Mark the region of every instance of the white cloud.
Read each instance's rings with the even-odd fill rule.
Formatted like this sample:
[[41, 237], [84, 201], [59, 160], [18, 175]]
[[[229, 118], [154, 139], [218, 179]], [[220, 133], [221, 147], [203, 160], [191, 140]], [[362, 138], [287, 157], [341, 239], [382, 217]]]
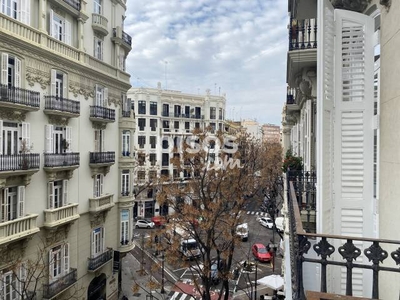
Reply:
[[192, 93], [203, 93], [209, 88], [211, 93], [227, 93], [227, 115], [232, 118], [256, 118], [261, 122], [280, 123], [282, 105], [286, 97], [285, 66], [287, 46], [287, 5], [284, 1], [266, 0], [129, 0], [125, 29], [132, 37], [132, 50], [128, 58], [127, 66], [133, 86], [149, 86], [156, 87], [159, 81], [165, 87], [165, 71], [167, 71], [167, 88]]

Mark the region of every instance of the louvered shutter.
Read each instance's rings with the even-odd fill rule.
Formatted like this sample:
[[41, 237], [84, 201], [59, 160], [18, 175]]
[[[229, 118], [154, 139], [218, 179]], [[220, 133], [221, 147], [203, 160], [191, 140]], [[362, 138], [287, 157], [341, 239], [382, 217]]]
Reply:
[[318, 66], [317, 75], [317, 98], [320, 99], [317, 106], [317, 141], [316, 145], [317, 157], [317, 193], [317, 205], [320, 212], [317, 216], [317, 232], [329, 233], [333, 233], [333, 226], [332, 222], [333, 210], [333, 121], [334, 114], [333, 112], [334, 100], [334, 26], [334, 9], [329, 0], [323, 0], [318, 7], [318, 26], [319, 30], [317, 54]]
[[23, 217], [25, 214], [25, 186], [18, 186], [18, 217]]
[[3, 288], [4, 288], [3, 284], [4, 280], [3, 273], [4, 272], [0, 271], [0, 299], [4, 299], [5, 297], [4, 298], [4, 293]]
[[102, 130], [97, 129], [94, 131], [95, 135], [95, 152], [100, 152], [100, 131]]
[[64, 261], [64, 274], [67, 274], [69, 271], [70, 267], [69, 250], [69, 243], [66, 243], [64, 246], [64, 257], [63, 255]]
[[95, 242], [96, 240], [95, 235], [96, 229], [94, 229], [93, 231], [92, 229], [91, 236], [91, 257], [94, 258], [96, 254], [96, 247]]
[[0, 120], [0, 155], [4, 154], [3, 153], [3, 120]]
[[53, 151], [53, 125], [45, 125], [45, 152], [48, 153], [52, 153]]
[[97, 174], [95, 177], [94, 175], [94, 180], [93, 191], [93, 195], [94, 197], [98, 197], [97, 193], [97, 189], [98, 185]]
[[63, 180], [63, 206], [67, 205], [68, 203], [68, 180]]
[[68, 98], [68, 77], [66, 73], [63, 73], [63, 83], [62, 81], [63, 87], [63, 93], [62, 97], [67, 98]]
[[21, 19], [20, 21], [25, 24], [30, 25], [30, 0], [20, 0], [21, 10]]
[[94, 37], [94, 56], [97, 60], [98, 58], [98, 38]]
[[57, 96], [56, 91], [56, 79], [57, 71], [53, 69], [51, 71], [51, 95], [53, 96]]
[[25, 144], [26, 148], [25, 151], [29, 152], [30, 150], [30, 123], [23, 122], [22, 125], [22, 130], [21, 134], [22, 140]]
[[66, 128], [65, 126], [66, 139], [65, 137], [68, 147], [66, 150], [67, 154], [68, 153], [72, 152], [72, 127], [67, 126]]
[[54, 183], [53, 181], [49, 181], [47, 186], [48, 188], [48, 200], [49, 206], [47, 206], [51, 209], [54, 209]]
[[56, 25], [54, 21], [54, 11], [52, 10], [50, 10], [50, 16], [49, 20], [50, 22], [49, 26], [50, 32], [50, 36], [52, 36], [54, 38], [58, 39], [58, 30]]
[[100, 150], [101, 152], [105, 152], [105, 130], [100, 130], [100, 148], [101, 146]]
[[27, 274], [28, 272], [26, 262], [21, 263], [19, 270], [18, 279], [18, 281], [20, 286], [19, 289], [21, 294], [24, 295], [26, 294], [27, 290]]
[[54, 278], [53, 276], [54, 274], [54, 264], [53, 249], [50, 249], [49, 252], [49, 268], [50, 282], [52, 282]]
[[108, 102], [108, 88], [104, 88], [104, 97], [103, 106], [106, 107]]
[[2, 53], [1, 58], [1, 84], [6, 85], [8, 85], [8, 54], [6, 53]]
[[7, 221], [8, 217], [8, 207], [7, 203], [8, 195], [8, 188], [5, 188], [3, 191], [2, 195], [1, 204], [1, 221], [3, 222]]
[[103, 226], [101, 229], [101, 248], [102, 246], [101, 252], [102, 254], [105, 250], [105, 229]]
[[99, 186], [100, 184], [99, 189], [99, 196], [102, 196], [103, 194], [103, 184], [104, 176], [103, 174], [99, 174]]
[[64, 21], [64, 42], [69, 45], [71, 45], [71, 23], [69, 21], [65, 20]]
[[14, 86], [20, 88], [21, 86], [21, 60], [17, 58], [15, 58], [14, 61], [15, 65], [14, 66]]

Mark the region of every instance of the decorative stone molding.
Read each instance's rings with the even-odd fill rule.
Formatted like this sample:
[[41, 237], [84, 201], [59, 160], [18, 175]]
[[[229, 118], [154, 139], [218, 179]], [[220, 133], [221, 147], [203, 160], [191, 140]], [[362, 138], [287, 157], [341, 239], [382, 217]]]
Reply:
[[106, 217], [108, 211], [103, 211], [95, 214], [91, 214], [90, 219], [91, 227], [93, 228], [98, 226], [102, 224], [104, 224]]
[[37, 69], [29, 67], [26, 70], [26, 79], [29, 84], [32, 88], [35, 82], [40, 84], [41, 88], [44, 90], [49, 86], [51, 81], [50, 77], [50, 73]]
[[102, 130], [106, 129], [106, 123], [96, 122], [92, 122], [92, 128], [95, 129]]
[[57, 115], [48, 115], [48, 119], [50, 124], [57, 125], [67, 126], [68, 125], [68, 121], [69, 119], [63, 116]]
[[0, 119], [5, 120], [7, 120], [21, 122], [25, 121], [26, 116], [26, 112], [23, 112], [12, 109], [6, 108], [1, 108], [0, 113]]
[[16, 242], [8, 244], [4, 244], [0, 246], [0, 266], [9, 266], [11, 265], [22, 258], [24, 254], [26, 246], [26, 242], [23, 240], [21, 240]]
[[56, 13], [62, 17], [65, 18], [65, 11], [63, 11], [60, 7], [52, 5], [51, 4], [51, 9]]
[[46, 170], [47, 176], [48, 181], [54, 181], [67, 179], [71, 179], [73, 175], [73, 170], [66, 170], [58, 171]]
[[115, 107], [117, 107], [121, 105], [121, 94], [119, 94], [115, 91], [110, 91], [109, 89], [108, 98], [108, 103], [109, 105], [114, 104]]
[[69, 83], [69, 92], [73, 93], [74, 97], [76, 97], [79, 95], [85, 96], [84, 97], [86, 101], [87, 100], [94, 97], [94, 85], [92, 86], [79, 82], [77, 82], [70, 80]]
[[99, 174], [103, 174], [105, 176], [109, 173], [110, 169], [111, 166], [101, 166], [95, 167], [91, 166], [91, 176], [94, 178], [95, 175]]
[[52, 244], [58, 243], [67, 239], [70, 228], [72, 223], [67, 223], [64, 225], [55, 227], [51, 229], [47, 229], [46, 239], [46, 243], [49, 245], [54, 245]]
[[26, 174], [18, 175], [3, 174], [2, 176], [6, 177], [4, 178], [0, 178], [0, 188], [4, 188], [8, 186], [26, 186], [30, 184], [32, 175], [34, 173], [30, 173]]
[[371, 0], [330, 0], [333, 6], [337, 9], [342, 9], [354, 11], [362, 13], [363, 12], [364, 12]]

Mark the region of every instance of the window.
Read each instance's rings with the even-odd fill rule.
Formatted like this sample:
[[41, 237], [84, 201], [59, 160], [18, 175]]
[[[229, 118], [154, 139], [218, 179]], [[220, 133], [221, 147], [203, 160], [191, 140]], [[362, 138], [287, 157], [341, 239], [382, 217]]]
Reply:
[[69, 45], [71, 45], [71, 23], [59, 15], [57, 14], [52, 10], [50, 10], [50, 34], [52, 37]]
[[145, 154], [143, 153], [139, 153], [138, 156], [138, 162], [139, 166], [143, 166], [145, 161]]
[[196, 119], [200, 119], [201, 117], [201, 107], [195, 107], [195, 117]]
[[12, 300], [23, 299], [19, 296], [24, 292], [24, 287], [26, 280], [27, 273], [26, 264], [22, 263], [19, 267], [11, 269], [13, 270], [3, 270], [0, 274], [0, 298], [4, 300]]
[[216, 123], [210, 123], [211, 131], [213, 133], [215, 133], [216, 127]]
[[149, 180], [151, 181], [156, 179], [157, 173], [156, 171], [152, 170], [153, 171], [149, 171]]
[[60, 180], [58, 181], [54, 181], [48, 182], [48, 205], [49, 209], [54, 209], [62, 207], [68, 204], [68, 180]]
[[214, 107], [210, 107], [210, 119], [216, 119], [216, 108]]
[[[29, 151], [31, 146], [30, 141], [30, 124], [25, 122], [19, 123], [0, 120], [0, 155], [16, 155], [26, 148], [25, 150]], [[13, 162], [14, 158], [10, 156], [11, 157], [3, 157], [3, 165], [10, 167]]]
[[67, 85], [67, 75], [59, 71], [53, 69], [52, 71], [51, 69], [51, 95], [56, 97], [56, 99], [66, 97], [67, 95], [67, 89], [66, 91]]
[[106, 88], [100, 85], [96, 84], [95, 89], [95, 95], [94, 104], [95, 106], [106, 107], [106, 102], [108, 99], [108, 88]]
[[99, 60], [103, 60], [103, 40], [98, 37], [94, 37], [94, 57]]
[[155, 149], [156, 147], [156, 136], [150, 136], [150, 145], [151, 149]]
[[174, 129], [179, 129], [179, 121], [174, 121]]
[[121, 233], [121, 245], [127, 245], [129, 242], [129, 210], [127, 209], [123, 209], [121, 212], [121, 229], [120, 227]]
[[150, 115], [157, 115], [157, 102], [150, 102]]
[[185, 108], [184, 117], [189, 118], [190, 118], [190, 106], [185, 106]]
[[147, 198], [151, 198], [149, 199], [153, 198], [153, 195], [154, 193], [152, 188], [148, 188], [150, 189], [147, 189]]
[[169, 117], [169, 104], [163, 104], [162, 116], [167, 117]]
[[164, 131], [169, 131], [169, 121], [163, 121], [163, 127]]
[[126, 69], [126, 55], [124, 50], [120, 48], [120, 51], [118, 59], [118, 65], [120, 70], [125, 71]]
[[45, 149], [46, 153], [51, 153], [56, 154], [67, 153], [72, 152], [71, 148], [72, 148], [72, 127], [63, 127], [52, 125], [45, 125], [45, 134], [46, 142]]
[[162, 153], [162, 166], [169, 166], [169, 153]]
[[175, 180], [180, 178], [180, 173], [177, 169], [173, 169], [173, 179]]
[[105, 246], [105, 229], [102, 227], [98, 227], [93, 230], [91, 234], [91, 254], [92, 258], [94, 258], [98, 256], [104, 252]]
[[18, 20], [25, 24], [30, 25], [30, 7], [31, 5], [30, 0], [1, 0], [1, 13], [2, 13], [10, 17]]
[[122, 135], [122, 156], [130, 156], [130, 131], [126, 130], [123, 130]]
[[181, 117], [181, 106], [179, 105], [174, 105], [174, 116], [177, 117]]
[[162, 141], [162, 149], [168, 149], [169, 145], [168, 140], [164, 139]]
[[165, 169], [161, 170], [161, 176], [165, 176], [168, 177], [169, 175], [169, 170], [168, 169]]
[[156, 162], [156, 155], [155, 153], [151, 153], [149, 156], [149, 159], [151, 166], [155, 166]]
[[4, 222], [17, 219], [23, 217], [25, 214], [25, 186], [15, 186], [13, 187], [8, 187], [4, 189], [0, 196], [1, 198], [1, 221]]
[[138, 114], [146, 114], [146, 101], [138, 101]]
[[198, 129], [200, 129], [200, 123], [198, 122], [195, 123], [195, 128]]
[[150, 123], [151, 131], [156, 131], [157, 125], [157, 119], [150, 119]]
[[94, 191], [93, 196], [96, 197], [101, 197], [103, 194], [103, 187], [104, 175], [102, 174], [96, 174], [94, 177]]
[[145, 181], [145, 171], [138, 171], [137, 174], [137, 178], [138, 182], [142, 182]]
[[104, 152], [104, 148], [105, 134], [105, 130], [97, 129], [94, 131], [95, 135], [95, 152]]
[[190, 122], [185, 122], [185, 129], [188, 130], [190, 129]]
[[122, 170], [121, 183], [121, 195], [124, 196], [128, 196], [130, 191], [129, 192], [130, 181], [130, 177], [129, 170]]
[[223, 109], [221, 108], [219, 108], [219, 120], [223, 120]]
[[49, 251], [49, 265], [50, 281], [54, 281], [63, 276], [69, 273], [70, 269], [69, 261], [69, 245], [67, 242], [66, 244], [60, 245], [53, 248]]
[[146, 124], [146, 119], [144, 118], [138, 118], [138, 127], [139, 131], [144, 131]]
[[1, 56], [1, 84], [11, 86], [17, 87], [21, 87], [21, 60], [13, 56], [6, 53], [2, 53]]
[[102, 14], [102, 0], [94, 0], [94, 13], [98, 14]]
[[143, 149], [145, 145], [146, 141], [146, 137], [144, 136], [138, 136], [138, 144], [140, 149]]

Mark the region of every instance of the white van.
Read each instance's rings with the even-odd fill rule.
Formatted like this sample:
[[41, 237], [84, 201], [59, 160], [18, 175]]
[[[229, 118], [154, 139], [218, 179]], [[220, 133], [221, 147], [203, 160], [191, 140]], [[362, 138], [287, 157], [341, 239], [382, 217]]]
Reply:
[[242, 241], [247, 241], [248, 239], [249, 230], [248, 229], [248, 225], [247, 223], [243, 223], [238, 225], [237, 225], [236, 229], [236, 233], [240, 238], [241, 236]]
[[277, 230], [277, 231], [282, 232], [284, 231], [283, 225], [284, 219], [283, 217], [278, 217], [275, 219], [275, 223]]

